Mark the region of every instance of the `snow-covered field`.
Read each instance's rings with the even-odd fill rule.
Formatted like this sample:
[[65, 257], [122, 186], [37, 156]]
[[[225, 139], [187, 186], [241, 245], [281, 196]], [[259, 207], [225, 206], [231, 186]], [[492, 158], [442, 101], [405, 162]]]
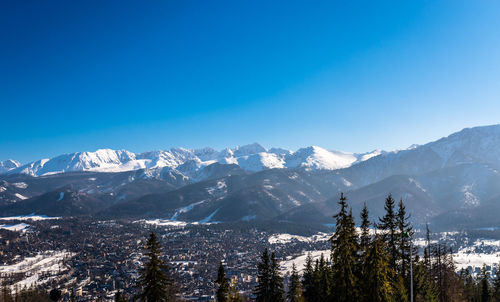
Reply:
[[308, 237], [293, 235], [284, 233], [282, 234], [275, 234], [271, 236], [267, 239], [270, 244], [282, 244], [289, 243], [293, 241], [309, 242], [326, 241], [332, 236], [329, 234], [323, 233], [319, 233], [315, 235]]
[[27, 230], [30, 226], [29, 224], [24, 223], [20, 223], [18, 224], [10, 225], [4, 224], [0, 224], [0, 229], [4, 229], [12, 231], [21, 231], [23, 232]]
[[135, 223], [141, 223], [154, 225], [159, 226], [169, 226], [182, 227], [187, 225], [187, 223], [182, 221], [178, 221], [163, 219], [157, 219], [147, 220], [143, 219], [141, 220], [135, 221]]
[[498, 265], [500, 262], [500, 240], [482, 239], [478, 239], [473, 242], [473, 244], [465, 247], [461, 247], [453, 256], [457, 269], [467, 268], [470, 266], [474, 271], [476, 268], [480, 268], [485, 264], [492, 267]]
[[[66, 258], [70, 258], [74, 256], [74, 254], [66, 251], [46, 251], [35, 256], [26, 258], [10, 265], [0, 265], [0, 274], [5, 274], [24, 273], [26, 277], [12, 286], [13, 289], [17, 287], [20, 288], [29, 287], [35, 284], [43, 284], [57, 277], [57, 274], [68, 269], [63, 264], [63, 260]], [[49, 277], [41, 278], [42, 274]]]
[[302, 273], [303, 270], [306, 262], [306, 259], [309, 253], [310, 253], [313, 259], [313, 262], [321, 257], [322, 253], [325, 259], [329, 259], [330, 255], [330, 250], [320, 250], [318, 251], [308, 251], [297, 257], [290, 257], [280, 263], [280, 267], [282, 275], [286, 275], [287, 273], [291, 273], [293, 264], [295, 264], [296, 268], [299, 273]]
[[35, 221], [44, 220], [49, 220], [60, 219], [60, 217], [51, 217], [43, 215], [37, 215], [31, 214], [29, 215], [14, 216], [6, 217], [0, 217], [0, 221], [5, 220], [16, 220], [20, 221], [31, 220]]
[[217, 211], [215, 211], [207, 217], [206, 218], [199, 221], [193, 222], [188, 222], [169, 219], [148, 219], [150, 220], [144, 219], [134, 221], [134, 223], [138, 223], [147, 224], [166, 227], [184, 227], [188, 225], [212, 224], [216, 224], [220, 222], [210, 220]]

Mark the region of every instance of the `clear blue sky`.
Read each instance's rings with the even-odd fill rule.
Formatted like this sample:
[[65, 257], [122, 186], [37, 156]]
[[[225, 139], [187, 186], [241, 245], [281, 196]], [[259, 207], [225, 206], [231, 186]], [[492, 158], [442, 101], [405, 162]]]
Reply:
[[436, 139], [465, 127], [500, 123], [500, 5], [499, 1], [230, 1], [156, 1], [2, 1], [0, 5], [0, 160], [14, 158], [23, 162], [70, 152], [103, 148], [127, 149], [136, 152], [180, 146], [194, 148], [208, 146], [219, 148], [257, 142], [269, 147], [278, 146], [294, 149], [302, 146], [317, 145], [332, 149], [359, 152], [379, 148], [390, 150]]

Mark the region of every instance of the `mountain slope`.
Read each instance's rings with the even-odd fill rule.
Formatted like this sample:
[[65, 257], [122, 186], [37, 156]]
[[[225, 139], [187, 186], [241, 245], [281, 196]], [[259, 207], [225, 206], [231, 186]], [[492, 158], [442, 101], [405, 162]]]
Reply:
[[21, 164], [17, 161], [10, 159], [4, 161], [0, 161], [0, 174], [5, 173], [12, 170], [17, 168], [21, 166]]
[[25, 174], [33, 176], [39, 176], [71, 172], [89, 171], [96, 172], [120, 172], [147, 169], [158, 170], [162, 168], [168, 168], [173, 169], [194, 181], [202, 180], [199, 171], [208, 166], [215, 163], [235, 165], [248, 172], [256, 172], [269, 169], [280, 168], [302, 168], [310, 170], [330, 170], [348, 167], [353, 164], [370, 158], [381, 153], [379, 151], [363, 154], [358, 154], [327, 150], [316, 146], [299, 149], [295, 152], [278, 148], [272, 148], [268, 150], [255, 142], [254, 144], [233, 148], [227, 148], [219, 152], [210, 148], [196, 150], [180, 148], [174, 148], [164, 151], [154, 151], [135, 154], [125, 150], [100, 149], [94, 152], [79, 152], [61, 155], [51, 159], [42, 159], [22, 166], [6, 161], [3, 169], [0, 164], [0, 173], [19, 174]]

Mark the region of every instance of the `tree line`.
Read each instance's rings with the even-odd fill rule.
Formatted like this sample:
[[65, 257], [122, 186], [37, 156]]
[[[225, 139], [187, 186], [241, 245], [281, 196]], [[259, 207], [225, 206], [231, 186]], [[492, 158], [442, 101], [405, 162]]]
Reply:
[[[489, 275], [485, 266], [476, 279], [465, 268], [457, 274], [453, 259], [451, 249], [442, 243], [431, 244], [429, 227], [426, 228], [426, 244], [422, 258], [418, 256], [418, 251], [411, 243], [414, 230], [402, 199], [397, 203], [391, 195], [386, 197], [384, 207], [386, 215], [373, 222], [369, 220], [369, 212], [365, 204], [360, 214], [361, 223], [358, 230], [355, 225], [355, 219], [344, 195], [342, 193], [339, 202], [340, 210], [335, 216], [336, 230], [330, 239], [331, 247], [330, 258], [321, 257], [315, 261], [309, 253], [301, 275], [293, 264], [288, 289], [285, 291], [279, 269], [279, 265], [274, 254], [265, 249], [258, 264], [258, 284], [254, 291], [253, 296], [257, 302], [348, 302], [352, 301], [371, 302], [403, 302], [410, 301], [413, 286], [413, 302], [500, 302], [500, 272], [493, 280]], [[229, 293], [222, 264], [219, 267], [218, 280], [217, 301], [222, 302], [237, 301]]]
[[[257, 284], [250, 296], [242, 296], [238, 290], [237, 279], [227, 277], [222, 260], [219, 264], [216, 281], [216, 302], [234, 302], [245, 301], [251, 298], [258, 302], [348, 302], [352, 301], [369, 302], [406, 302], [412, 300], [418, 302], [500, 302], [500, 272], [493, 279], [484, 265], [478, 277], [472, 276], [468, 270], [463, 269], [457, 274], [450, 248], [441, 243], [431, 244], [429, 227], [426, 228], [426, 245], [421, 258], [418, 254], [418, 250], [411, 245], [414, 230], [402, 199], [397, 203], [391, 195], [387, 196], [384, 206], [385, 214], [376, 221], [370, 221], [368, 208], [365, 204], [360, 214], [361, 226], [356, 228], [354, 216], [345, 196], [341, 194], [339, 202], [339, 212], [333, 216], [335, 220], [335, 231], [330, 240], [331, 248], [329, 259], [323, 255], [316, 260], [308, 253], [301, 275], [294, 263], [285, 289], [284, 278], [280, 273], [280, 266], [275, 253], [264, 249], [257, 264]], [[145, 245], [147, 259], [139, 272], [136, 295], [130, 297], [118, 291], [115, 296], [116, 302], [133, 301], [158, 302], [179, 300], [178, 287], [168, 276], [168, 268], [161, 258], [161, 246], [156, 236], [152, 231]], [[0, 302], [29, 301], [56, 301], [61, 298], [56, 289], [48, 293], [36, 289], [24, 290], [13, 296], [4, 285], [0, 297]], [[74, 295], [70, 295], [70, 300], [74, 300]]]

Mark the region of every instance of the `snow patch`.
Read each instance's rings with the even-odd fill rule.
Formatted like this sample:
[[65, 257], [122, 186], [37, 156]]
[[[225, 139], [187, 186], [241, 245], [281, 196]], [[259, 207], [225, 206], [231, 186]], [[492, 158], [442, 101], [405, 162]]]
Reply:
[[18, 182], [16, 183], [12, 183], [13, 186], [20, 189], [25, 189], [29, 186], [24, 182]]
[[13, 194], [19, 199], [21, 200], [25, 200], [29, 198], [27, 197], [26, 197], [21, 194], [17, 193]]
[[301, 275], [306, 263], [307, 256], [310, 253], [314, 263], [317, 259], [320, 259], [322, 253], [326, 261], [328, 259], [331, 252], [330, 250], [316, 250], [314, 251], [307, 251], [300, 255], [295, 257], [289, 257], [284, 261], [280, 262], [280, 270], [282, 275], [291, 274], [293, 264], [295, 264], [297, 270]]
[[3, 229], [11, 231], [18, 231], [25, 232], [30, 226], [29, 224], [21, 223], [13, 225], [5, 225], [7, 224], [0, 225], [0, 229]]
[[216, 209], [215, 211], [210, 214], [210, 215], [203, 219], [198, 222], [201, 224], [214, 223], [218, 223], [216, 221], [212, 222], [212, 220], [213, 216], [217, 213], [219, 209]]
[[202, 201], [197, 202], [181, 208], [177, 209], [173, 216], [169, 220], [176, 221], [179, 215], [190, 211], [196, 206], [205, 202], [206, 202], [206, 200], [202, 200]]
[[13, 216], [7, 217], [0, 217], [0, 220], [16, 220], [21, 221], [30, 220], [34, 221], [47, 220], [56, 220], [61, 218], [59, 217], [51, 217], [43, 215], [39, 215], [32, 214], [28, 215]]

